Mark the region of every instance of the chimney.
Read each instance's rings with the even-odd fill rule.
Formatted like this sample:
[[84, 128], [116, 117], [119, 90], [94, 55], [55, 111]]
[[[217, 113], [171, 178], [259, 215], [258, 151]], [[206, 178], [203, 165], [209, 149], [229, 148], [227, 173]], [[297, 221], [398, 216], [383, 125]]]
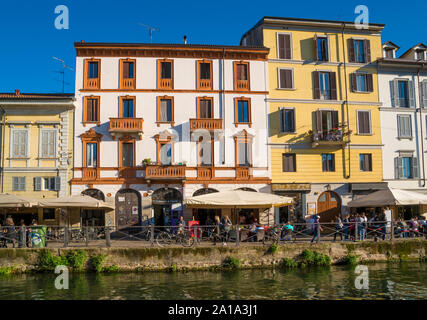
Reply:
[[188, 36], [184, 35], [184, 44], [187, 44], [187, 37]]
[[16, 96], [20, 95], [20, 93], [19, 89], [15, 89], [15, 94]]

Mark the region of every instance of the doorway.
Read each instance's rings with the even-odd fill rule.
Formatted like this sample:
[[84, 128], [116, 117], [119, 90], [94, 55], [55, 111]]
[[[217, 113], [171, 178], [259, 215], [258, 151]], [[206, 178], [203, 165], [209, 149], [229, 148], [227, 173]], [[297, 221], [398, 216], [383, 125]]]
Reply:
[[140, 193], [132, 189], [122, 189], [117, 192], [115, 201], [116, 211], [115, 210], [116, 225], [118, 228], [122, 228], [130, 226], [134, 226], [141, 223], [141, 206]]
[[334, 222], [337, 215], [341, 217], [341, 201], [340, 196], [336, 193], [332, 191], [327, 191], [322, 193], [319, 197], [317, 202], [318, 214], [320, 218], [320, 223], [327, 223]]
[[160, 188], [153, 192], [152, 197], [152, 202], [154, 213], [154, 224], [160, 226], [177, 225], [179, 218], [183, 214], [182, 209], [182, 196], [181, 192], [174, 188]]

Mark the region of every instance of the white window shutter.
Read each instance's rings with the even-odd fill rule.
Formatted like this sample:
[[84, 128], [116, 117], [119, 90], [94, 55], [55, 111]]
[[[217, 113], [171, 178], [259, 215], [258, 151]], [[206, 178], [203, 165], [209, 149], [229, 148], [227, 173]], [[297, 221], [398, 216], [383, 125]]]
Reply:
[[408, 91], [409, 107], [415, 107], [414, 89], [414, 85], [413, 81], [408, 81]]
[[412, 159], [412, 168], [413, 178], [418, 178], [419, 174], [418, 165], [418, 159], [414, 157]]
[[400, 157], [396, 157], [395, 160], [395, 178], [397, 179], [401, 179], [403, 176], [403, 171], [402, 158]]
[[423, 107], [426, 108], [427, 108], [427, 80], [424, 80], [422, 83], [423, 101]]
[[37, 191], [41, 191], [41, 179], [43, 178], [39, 177], [34, 177], [34, 190]]
[[55, 182], [55, 189], [53, 190], [58, 191], [62, 188], [60, 188], [61, 180], [61, 179], [58, 175], [57, 178], [56, 176], [54, 180]]
[[392, 105], [394, 107], [398, 107], [400, 106], [399, 101], [398, 81], [399, 80], [392, 80], [391, 83], [391, 87]]

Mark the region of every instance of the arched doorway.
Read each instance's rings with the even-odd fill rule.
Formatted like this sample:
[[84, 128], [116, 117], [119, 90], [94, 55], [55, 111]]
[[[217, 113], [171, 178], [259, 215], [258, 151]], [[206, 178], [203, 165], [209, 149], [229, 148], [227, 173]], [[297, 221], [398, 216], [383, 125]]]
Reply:
[[152, 195], [152, 203], [154, 211], [154, 224], [161, 226], [172, 225], [176, 225], [180, 216], [182, 213], [182, 193], [178, 190], [174, 188], [161, 188], [154, 191]]
[[[221, 217], [221, 209], [200, 209], [197, 208], [193, 209], [193, 214], [194, 220], [199, 221], [199, 226], [213, 225], [215, 220], [214, 220], [216, 215], [217, 216]], [[218, 190], [211, 188], [203, 188], [198, 190], [193, 193], [193, 196], [198, 196], [206, 194], [215, 193], [219, 192]]]
[[115, 203], [116, 209], [115, 214], [116, 226], [119, 228], [130, 226], [137, 225], [141, 223], [141, 197], [140, 193], [135, 190], [131, 189], [120, 189], [116, 194], [115, 199]]
[[320, 222], [327, 223], [335, 221], [335, 218], [338, 214], [341, 218], [341, 200], [340, 196], [336, 193], [332, 191], [324, 191], [319, 197], [317, 203], [317, 212], [320, 217]]
[[[81, 226], [89, 226], [93, 227], [100, 226], [105, 226], [105, 210], [101, 209], [82, 209], [80, 216], [80, 220]], [[98, 200], [105, 201], [105, 195], [101, 190], [97, 189], [87, 189], [81, 192], [82, 195], [86, 195], [94, 198]]]

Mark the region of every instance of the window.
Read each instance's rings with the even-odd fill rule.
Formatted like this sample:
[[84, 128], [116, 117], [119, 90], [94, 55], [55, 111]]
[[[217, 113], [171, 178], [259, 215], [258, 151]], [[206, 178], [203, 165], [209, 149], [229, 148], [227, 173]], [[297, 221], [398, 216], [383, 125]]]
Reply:
[[293, 108], [282, 108], [280, 109], [281, 127], [281, 132], [288, 133], [294, 133], [295, 131], [295, 109]]
[[397, 119], [398, 135], [399, 138], [412, 138], [412, 130], [411, 119], [411, 115], [397, 115]]
[[234, 89], [237, 91], [245, 91], [249, 90], [249, 62], [240, 61], [240, 62], [235, 61], [234, 64]]
[[413, 81], [405, 79], [396, 79], [392, 81], [392, 101], [394, 107], [401, 107], [406, 108], [415, 106], [414, 89]]
[[213, 154], [213, 150], [214, 142], [210, 140], [204, 139], [201, 137], [198, 143], [198, 151], [199, 155], [198, 160], [198, 164], [202, 166], [211, 166], [213, 163], [213, 158], [212, 160]]
[[88, 96], [90, 97], [84, 97], [84, 101], [83, 120], [83, 124], [88, 123], [99, 123], [100, 121], [100, 107], [99, 105], [100, 97]]
[[370, 44], [370, 40], [348, 39], [349, 62], [358, 63], [367, 63], [371, 62]]
[[249, 166], [251, 165], [250, 152], [250, 144], [246, 142], [238, 142], [238, 166]]
[[314, 134], [314, 140], [327, 141], [342, 141], [342, 131], [340, 130], [338, 118], [338, 111], [330, 110], [316, 110], [316, 130]]
[[135, 116], [135, 97], [120, 97], [120, 101], [121, 107], [120, 116], [123, 118], [134, 118]]
[[282, 168], [283, 172], [296, 172], [296, 154], [294, 153], [283, 153], [282, 156]]
[[35, 177], [34, 180], [34, 190], [37, 191], [48, 190], [52, 191], [56, 191], [60, 190], [60, 184], [61, 180], [60, 177]]
[[197, 98], [198, 104], [198, 118], [213, 118], [213, 98], [204, 97], [202, 98]]
[[55, 220], [55, 208], [43, 208], [43, 220]]
[[124, 167], [133, 167], [134, 165], [134, 143], [130, 142], [122, 142], [122, 162], [121, 166]]
[[235, 122], [236, 128], [238, 124], [251, 124], [251, 112], [250, 99], [241, 97], [243, 98], [235, 98]]
[[372, 74], [356, 73], [350, 74], [352, 91], [355, 92], [373, 92], [373, 78]]
[[26, 187], [26, 177], [12, 177], [12, 187], [13, 191], [25, 191]]
[[419, 60], [425, 60], [425, 51], [423, 50], [416, 50], [415, 53], [416, 59]]
[[204, 60], [200, 60], [202, 61], [197, 61], [197, 89], [200, 90], [212, 90], [213, 86], [212, 85], [212, 61]]
[[368, 110], [364, 110], [362, 111], [357, 111], [357, 133], [360, 134], [365, 134], [369, 135], [372, 134], [371, 129], [371, 118], [370, 111]]
[[427, 80], [424, 80], [421, 85], [422, 91], [422, 103], [424, 108], [427, 108]]
[[314, 99], [331, 100], [337, 100], [336, 80], [336, 76], [335, 72], [330, 72], [317, 71], [313, 72], [314, 80]]
[[93, 168], [97, 167], [97, 159], [98, 153], [97, 155], [98, 144], [96, 143], [87, 143], [86, 148], [86, 160], [87, 158], [86, 165], [88, 167], [93, 167]]
[[40, 157], [43, 158], [54, 158], [57, 156], [56, 153], [56, 141], [57, 131], [55, 130], [46, 130], [44, 129], [40, 131], [41, 139], [41, 144]]
[[164, 96], [162, 97], [158, 97], [158, 105], [157, 120], [157, 124], [159, 127], [161, 123], [172, 123], [173, 125], [174, 119], [174, 106], [173, 97]]
[[325, 172], [334, 172], [335, 170], [335, 159], [334, 154], [322, 154], [322, 171]]
[[160, 163], [163, 165], [171, 165], [172, 161], [172, 144], [170, 143], [166, 143], [160, 142]]
[[360, 171], [372, 171], [372, 154], [361, 154], [359, 155], [360, 165]]
[[395, 159], [395, 175], [396, 179], [409, 179], [418, 178], [418, 163], [417, 158], [410, 156], [405, 156], [407, 155], [403, 156], [397, 157]]
[[135, 70], [136, 60], [132, 59], [121, 59], [120, 62], [120, 88], [123, 89], [135, 89]]
[[278, 33], [277, 36], [277, 42], [278, 54], [277, 52], [278, 59], [292, 59], [292, 51], [291, 34], [282, 33]]
[[26, 158], [28, 155], [28, 130], [26, 129], [12, 129], [12, 152], [11, 157], [14, 158]]
[[161, 60], [158, 60], [158, 88], [161, 89], [173, 89], [173, 60], [165, 59]]
[[293, 70], [291, 69], [278, 69], [279, 77], [279, 88], [282, 89], [292, 89], [294, 88], [293, 79]]
[[100, 87], [100, 64], [101, 60], [97, 59], [85, 59], [85, 63], [84, 84], [84, 88], [87, 89], [99, 89]]
[[317, 61], [327, 61], [329, 60], [328, 45], [328, 38], [326, 37], [317, 37], [315, 38], [316, 44], [315, 43], [316, 51], [316, 55]]
[[390, 48], [385, 48], [387, 49], [384, 49], [385, 54], [385, 58], [394, 58], [394, 49]]

